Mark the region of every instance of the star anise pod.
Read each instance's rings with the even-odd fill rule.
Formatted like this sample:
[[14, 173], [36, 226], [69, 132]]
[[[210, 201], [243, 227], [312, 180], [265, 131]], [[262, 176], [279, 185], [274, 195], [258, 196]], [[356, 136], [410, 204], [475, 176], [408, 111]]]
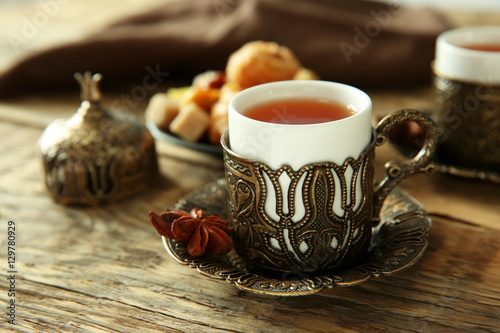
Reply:
[[166, 209], [164, 213], [157, 214], [153, 212], [149, 212], [149, 218], [159, 234], [168, 238], [173, 238], [177, 240], [188, 244], [187, 248], [190, 255], [195, 256], [200, 256], [206, 251], [215, 255], [221, 255], [227, 253], [232, 249], [233, 245], [229, 235], [233, 232], [233, 228], [228, 226], [228, 221], [215, 216], [204, 216], [202, 209], [193, 208], [189, 213], [183, 210], [173, 210]]

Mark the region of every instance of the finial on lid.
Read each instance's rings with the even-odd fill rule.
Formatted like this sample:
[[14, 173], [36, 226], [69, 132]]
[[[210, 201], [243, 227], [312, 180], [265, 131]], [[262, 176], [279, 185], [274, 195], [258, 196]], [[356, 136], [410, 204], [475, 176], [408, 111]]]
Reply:
[[78, 82], [80, 86], [81, 92], [81, 100], [83, 101], [96, 102], [100, 102], [102, 97], [99, 89], [98, 85], [102, 78], [101, 74], [97, 73], [93, 75], [88, 71], [83, 74], [79, 73], [75, 73], [74, 77]]

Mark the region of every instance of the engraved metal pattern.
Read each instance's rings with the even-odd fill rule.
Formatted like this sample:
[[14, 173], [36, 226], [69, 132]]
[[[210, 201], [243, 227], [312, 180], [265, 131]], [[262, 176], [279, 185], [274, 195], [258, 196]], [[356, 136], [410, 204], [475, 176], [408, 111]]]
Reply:
[[[370, 148], [365, 150], [358, 159], [347, 158], [341, 166], [331, 162], [317, 163], [306, 165], [295, 171], [289, 165], [284, 165], [275, 170], [260, 162], [242, 158], [225, 149], [226, 174], [230, 196], [229, 202], [233, 213], [232, 219], [235, 230], [233, 237], [236, 251], [251, 262], [252, 268], [266, 271], [311, 273], [338, 269], [359, 259], [366, 254], [371, 235], [374, 151], [373, 143]], [[266, 212], [265, 206], [270, 196], [276, 201], [271, 210]], [[290, 181], [286, 188], [279, 180], [284, 177]], [[296, 207], [303, 205], [303, 214], [296, 213]], [[335, 205], [341, 205], [335, 210]]]
[[[236, 251], [250, 263], [253, 270], [271, 271], [280, 273], [287, 272], [311, 273], [337, 270], [361, 260], [366, 253], [372, 227], [379, 223], [380, 210], [388, 194], [400, 182], [413, 174], [432, 171], [432, 166], [428, 165], [433, 155], [437, 138], [437, 133], [433, 120], [416, 110], [402, 109], [387, 116], [377, 125], [373, 142], [355, 159], [349, 156], [341, 166], [331, 162], [317, 163], [306, 165], [295, 171], [286, 164], [275, 170], [258, 161], [247, 159], [234, 153], [229, 147], [228, 132], [224, 134], [221, 141], [223, 147], [233, 224], [235, 228], [234, 241]], [[413, 159], [399, 163], [393, 161], [386, 164], [387, 177], [374, 187], [373, 179], [375, 146], [384, 144], [391, 129], [407, 121], [416, 122], [422, 127], [426, 137], [423, 147]], [[296, 214], [294, 208], [302, 204], [304, 209], [304, 215]], [[280, 180], [283, 176], [289, 181], [285, 186]], [[272, 206], [265, 208], [270, 201]]]
[[86, 72], [85, 75], [75, 75], [81, 86], [82, 103], [76, 114], [71, 119], [59, 119], [50, 124], [44, 131], [39, 141], [45, 175], [45, 183], [49, 193], [56, 202], [63, 204], [99, 204], [117, 201], [150, 187], [158, 172], [154, 140], [149, 132], [135, 116], [123, 113], [108, 111], [100, 103], [100, 93], [97, 85], [101, 77]]
[[[374, 230], [368, 256], [364, 260], [353, 266], [334, 273], [326, 273], [318, 276], [285, 274], [278, 278], [273, 278], [253, 272], [246, 267], [244, 262], [235, 250], [223, 256], [214, 256], [207, 254], [200, 257], [194, 257], [189, 255], [185, 244], [172, 239], [162, 238], [168, 253], [178, 262], [196, 269], [202, 274], [211, 278], [224, 280], [243, 290], [264, 294], [282, 296], [297, 296], [317, 293], [323, 289], [339, 286], [350, 286], [358, 284], [372, 278], [394, 274], [410, 267], [420, 259], [428, 245], [427, 236], [432, 222], [426, 215], [424, 208], [415, 200], [400, 190], [393, 190], [387, 198], [381, 211], [381, 224]], [[189, 195], [177, 203], [176, 209], [190, 210], [195, 207], [201, 208], [208, 214], [214, 214], [226, 219], [230, 217], [229, 205], [227, 199], [229, 194], [226, 179], [221, 179]]]
[[386, 178], [380, 182], [375, 190], [374, 201], [374, 226], [378, 223], [379, 212], [383, 205], [385, 199], [395, 186], [405, 179], [412, 175], [420, 173], [429, 173], [435, 170], [431, 162], [436, 150], [438, 139], [438, 133], [437, 128], [433, 120], [425, 114], [417, 110], [411, 109], [403, 109], [388, 115], [381, 120], [376, 127], [376, 142], [378, 147], [388, 141], [390, 131], [398, 126], [402, 123], [411, 121], [417, 123], [422, 129], [425, 136], [425, 140], [420, 151], [409, 161], [399, 163], [394, 161], [386, 162]]
[[435, 74], [434, 81], [436, 96], [436, 122], [440, 132], [440, 144], [438, 148], [437, 157], [442, 164], [451, 165], [463, 169], [470, 169], [499, 172], [500, 168], [500, 85], [478, 84], [457, 81]]

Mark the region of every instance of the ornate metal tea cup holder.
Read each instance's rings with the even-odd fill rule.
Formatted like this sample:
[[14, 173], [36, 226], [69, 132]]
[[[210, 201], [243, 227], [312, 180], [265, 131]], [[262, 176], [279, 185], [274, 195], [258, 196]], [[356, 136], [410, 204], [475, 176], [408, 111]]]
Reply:
[[[314, 294], [327, 287], [331, 288], [337, 286], [351, 286], [382, 275], [391, 275], [408, 268], [417, 262], [423, 254], [428, 244], [427, 237], [432, 221], [427, 217], [423, 206], [410, 196], [402, 191], [394, 189], [384, 202], [381, 213], [381, 223], [373, 232], [370, 250], [365, 260], [344, 270], [316, 276], [291, 276], [281, 279], [273, 278], [255, 273], [247, 270], [244, 262], [234, 250], [223, 256], [215, 256], [206, 254], [200, 257], [194, 257], [188, 254], [186, 244], [162, 237], [167, 252], [178, 262], [195, 269], [207, 277], [224, 280], [243, 290], [269, 295], [282, 296], [296, 296]], [[176, 209], [190, 210], [195, 207], [203, 209], [206, 214], [217, 215], [225, 219], [229, 216], [227, 199], [228, 193], [225, 179], [220, 179], [181, 199], [176, 205]]]

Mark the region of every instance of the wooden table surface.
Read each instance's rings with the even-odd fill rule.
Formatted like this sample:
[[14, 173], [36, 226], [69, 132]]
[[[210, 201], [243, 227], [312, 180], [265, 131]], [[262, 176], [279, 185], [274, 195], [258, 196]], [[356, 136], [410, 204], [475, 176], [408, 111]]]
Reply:
[[[423, 256], [413, 267], [392, 276], [376, 278], [352, 287], [326, 289], [314, 295], [296, 297], [270, 296], [242, 291], [224, 281], [207, 278], [193, 269], [175, 262], [164, 249], [161, 239], [148, 220], [148, 212], [173, 207], [180, 198], [223, 175], [223, 164], [220, 158], [190, 150], [160, 141], [156, 142], [162, 178], [158, 185], [148, 191], [121, 202], [100, 207], [67, 207], [53, 203], [45, 191], [37, 141], [45, 127], [54, 119], [70, 117], [80, 104], [77, 90], [62, 94], [34, 95], [0, 102], [0, 219], [1, 223], [0, 282], [1, 315], [0, 331], [27, 332], [356, 332], [500, 332], [500, 184], [496, 184], [438, 174], [416, 176], [404, 182], [400, 187], [424, 206], [433, 223], [428, 239], [430, 244]], [[432, 108], [430, 87], [404, 90], [368, 91], [374, 102], [374, 119], [402, 107]], [[8, 221], [15, 221], [15, 296], [9, 296], [9, 269], [7, 265]], [[401, 158], [388, 146], [377, 150], [376, 173], [381, 177], [385, 161]], [[108, 106], [132, 87], [123, 87], [115, 91], [103, 91]], [[9, 324], [6, 307], [11, 299], [15, 300], [15, 325]], [[145, 104], [143, 100], [133, 111], [141, 117]]]

